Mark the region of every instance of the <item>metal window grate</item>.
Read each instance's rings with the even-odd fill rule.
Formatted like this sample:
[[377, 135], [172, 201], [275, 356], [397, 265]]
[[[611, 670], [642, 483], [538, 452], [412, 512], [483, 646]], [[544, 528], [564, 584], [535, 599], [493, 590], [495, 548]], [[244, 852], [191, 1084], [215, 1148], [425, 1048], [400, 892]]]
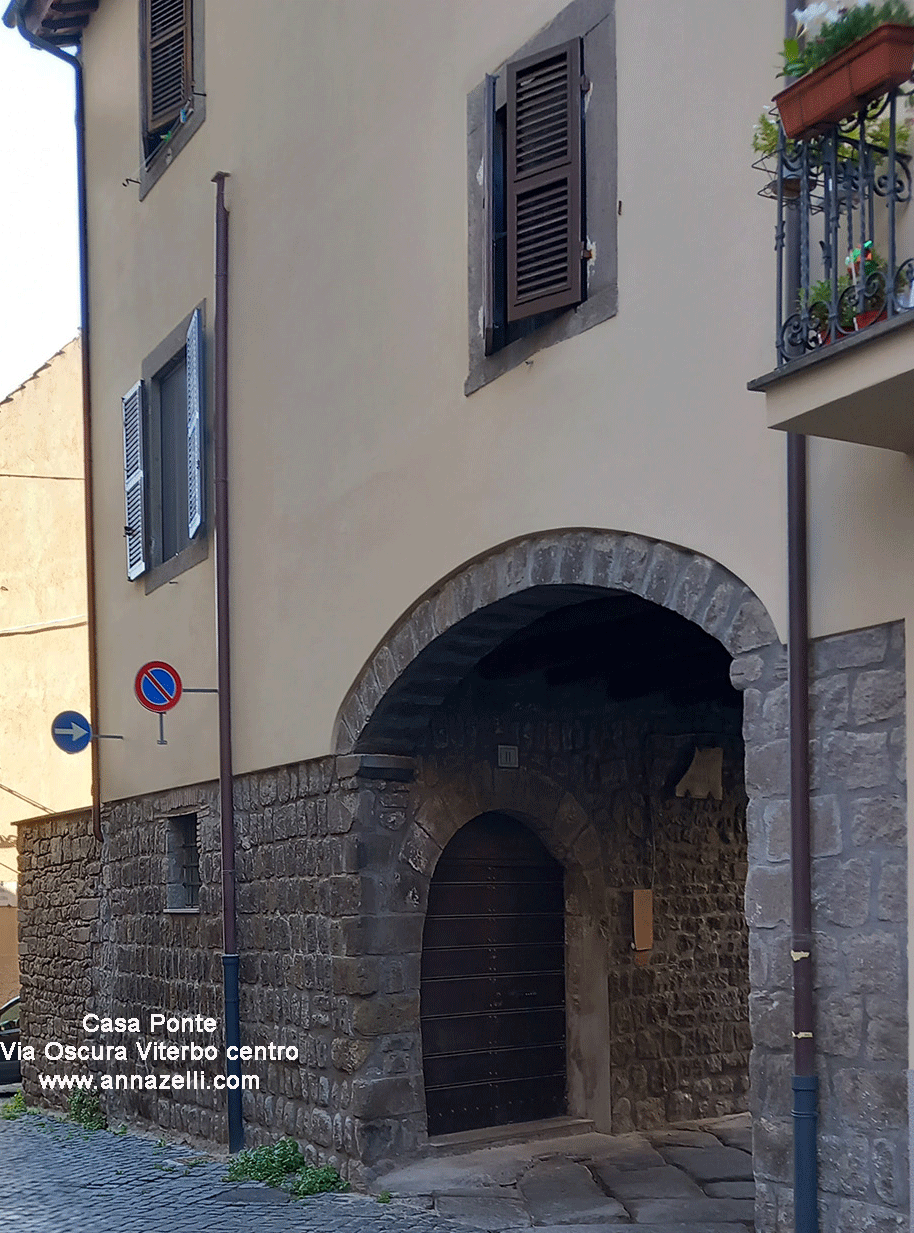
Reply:
[[187, 814], [168, 818], [168, 860], [167, 909], [198, 909], [200, 885], [198, 823], [196, 814]]

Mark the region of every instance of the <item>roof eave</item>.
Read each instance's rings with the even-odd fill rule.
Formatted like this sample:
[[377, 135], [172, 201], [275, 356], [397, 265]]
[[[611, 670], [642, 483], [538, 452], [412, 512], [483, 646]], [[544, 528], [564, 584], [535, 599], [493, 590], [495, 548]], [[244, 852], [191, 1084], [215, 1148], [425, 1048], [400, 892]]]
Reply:
[[25, 25], [30, 33], [48, 42], [58, 46], [78, 44], [93, 12], [97, 11], [99, 0], [13, 0], [4, 14], [4, 23], [9, 26], [18, 25], [19, 13], [23, 16]]

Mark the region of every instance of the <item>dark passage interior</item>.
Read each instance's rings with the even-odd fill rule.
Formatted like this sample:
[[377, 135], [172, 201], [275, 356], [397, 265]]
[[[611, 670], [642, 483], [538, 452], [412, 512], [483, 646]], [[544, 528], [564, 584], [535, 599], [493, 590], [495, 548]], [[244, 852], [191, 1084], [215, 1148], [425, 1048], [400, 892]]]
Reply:
[[[587, 1041], [593, 1056], [608, 1058], [612, 1112], [598, 1115], [617, 1132], [744, 1110], [748, 1091], [748, 936], [743, 908], [747, 862], [741, 697], [729, 684], [729, 656], [718, 642], [682, 617], [631, 595], [583, 596], [578, 588], [565, 604], [533, 619], [486, 655], [434, 712], [420, 749], [424, 777], [436, 794], [471, 783], [482, 807], [529, 776], [540, 776], [573, 797], [592, 827], [596, 842], [572, 854], [565, 873], [564, 976], [562, 980], [562, 871], [520, 821], [489, 813], [468, 822], [445, 849], [432, 880], [423, 952], [421, 1006], [429, 1134], [571, 1113], [590, 1116], [586, 1090], [571, 1101], [573, 1040]], [[634, 946], [634, 891], [647, 892], [653, 942], [639, 953]], [[586, 935], [600, 938], [600, 973], [576, 963], [569, 939]], [[556, 851], [561, 817], [549, 818], [529, 796], [523, 811]], [[583, 1022], [572, 1030], [577, 1002], [573, 990], [586, 992], [583, 1002], [604, 1007], [600, 1034]], [[538, 902], [556, 905], [545, 915], [518, 910], [536, 877]], [[586, 904], [568, 890], [573, 865], [592, 889]], [[499, 767], [499, 751], [507, 748], [517, 764]]]

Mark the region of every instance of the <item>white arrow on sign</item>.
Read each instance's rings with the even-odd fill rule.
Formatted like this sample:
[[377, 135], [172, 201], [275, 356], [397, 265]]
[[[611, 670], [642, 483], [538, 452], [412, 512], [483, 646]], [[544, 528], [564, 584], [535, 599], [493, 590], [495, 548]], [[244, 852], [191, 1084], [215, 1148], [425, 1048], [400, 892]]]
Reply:
[[89, 730], [79, 725], [75, 721], [68, 727], [54, 729], [54, 735], [63, 736], [68, 736], [75, 741], [88, 734]]

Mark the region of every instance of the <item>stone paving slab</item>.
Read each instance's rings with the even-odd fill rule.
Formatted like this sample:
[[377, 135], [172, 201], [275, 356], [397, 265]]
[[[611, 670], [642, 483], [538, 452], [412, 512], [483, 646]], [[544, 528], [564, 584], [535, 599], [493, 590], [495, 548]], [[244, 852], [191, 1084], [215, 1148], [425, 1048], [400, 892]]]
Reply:
[[519, 1199], [494, 1196], [462, 1196], [440, 1196], [435, 1202], [435, 1209], [439, 1215], [468, 1224], [478, 1229], [490, 1231], [529, 1227], [533, 1222], [524, 1205]]
[[755, 1184], [751, 1181], [739, 1181], [728, 1181], [707, 1183], [704, 1187], [704, 1192], [711, 1197], [746, 1199], [755, 1199]]
[[377, 1189], [385, 1189], [395, 1194], [409, 1195], [450, 1192], [453, 1186], [459, 1186], [462, 1191], [510, 1185], [515, 1182], [534, 1157], [526, 1156], [510, 1146], [500, 1146], [457, 1155], [431, 1156], [414, 1162], [401, 1168], [386, 1172], [377, 1179]]
[[640, 1198], [701, 1198], [705, 1194], [696, 1183], [679, 1169], [665, 1165], [661, 1167], [642, 1170], [621, 1170], [603, 1165], [594, 1165], [594, 1171], [602, 1183], [613, 1196], [625, 1202], [629, 1199]]
[[589, 1154], [588, 1158], [601, 1165], [606, 1165], [617, 1169], [638, 1171], [664, 1167], [666, 1163], [663, 1158], [642, 1136], [636, 1135], [616, 1136], [600, 1136], [600, 1142]]
[[717, 1223], [754, 1222], [754, 1200], [720, 1199], [703, 1197], [695, 1199], [666, 1199], [644, 1198], [626, 1200], [626, 1206], [640, 1228], [641, 1223], [658, 1223], [675, 1221], [690, 1222], [695, 1227], [704, 1227]]
[[752, 1158], [749, 1154], [738, 1149], [718, 1145], [697, 1148], [673, 1146], [662, 1148], [661, 1153], [667, 1162], [682, 1169], [700, 1183], [718, 1181], [753, 1180]]
[[719, 1138], [710, 1133], [691, 1129], [674, 1127], [655, 1130], [645, 1132], [645, 1136], [651, 1144], [659, 1150], [669, 1147], [717, 1148], [721, 1145]]
[[693, 1223], [657, 1224], [652, 1223], [648, 1224], [626, 1222], [600, 1225], [587, 1224], [581, 1225], [564, 1225], [536, 1226], [536, 1233], [621, 1233], [626, 1230], [630, 1233], [747, 1233], [746, 1223], [714, 1223], [697, 1225]]
[[608, 1223], [613, 1220], [627, 1219], [628, 1213], [621, 1203], [606, 1195], [583, 1164], [565, 1159], [540, 1162], [520, 1182], [520, 1190], [535, 1225], [576, 1222], [583, 1224]]
[[724, 1145], [740, 1149], [751, 1153], [753, 1149], [752, 1132], [751, 1123], [742, 1115], [736, 1115], [717, 1120], [714, 1124], [714, 1134]]

